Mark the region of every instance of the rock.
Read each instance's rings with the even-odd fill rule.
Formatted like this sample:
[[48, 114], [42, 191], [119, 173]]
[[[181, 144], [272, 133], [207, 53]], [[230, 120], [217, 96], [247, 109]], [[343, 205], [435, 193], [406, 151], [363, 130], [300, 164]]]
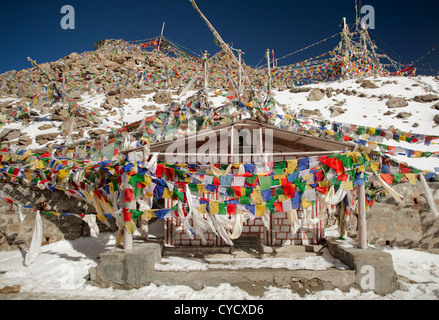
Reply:
[[30, 137], [25, 133], [24, 133], [20, 135], [19, 140], [19, 145], [22, 145], [27, 146], [31, 144], [32, 144], [32, 138]]
[[408, 106], [408, 101], [404, 98], [396, 97], [392, 97], [386, 102], [386, 106], [389, 108], [399, 108]]
[[118, 71], [120, 69], [121, 65], [116, 62], [115, 62], [108, 60], [104, 60], [103, 64], [104, 66], [112, 71]]
[[154, 95], [153, 97], [153, 101], [159, 104], [167, 104], [171, 102], [172, 102], [171, 94], [170, 92], [162, 91], [164, 92], [159, 92]]
[[83, 117], [79, 117], [81, 118], [75, 118], [75, 128], [83, 128], [89, 126], [92, 122], [90, 120]]
[[61, 105], [57, 105], [59, 106], [55, 106], [51, 111], [52, 115], [52, 120], [59, 121], [65, 121], [69, 119], [70, 117], [70, 115], [67, 109], [66, 109]]
[[345, 109], [344, 111], [341, 107], [331, 107], [329, 110], [332, 112], [330, 117], [332, 118], [340, 115], [344, 113], [345, 113]]
[[308, 87], [294, 87], [289, 90], [289, 92], [294, 93], [299, 93], [308, 92], [312, 90], [312, 88]]
[[20, 97], [24, 97], [31, 98], [39, 94], [41, 90], [38, 88], [33, 86], [25, 87], [22, 84], [17, 90], [17, 95]]
[[68, 93], [69, 98], [77, 100], [82, 100], [81, 95], [79, 90], [73, 90]]
[[35, 137], [36, 142], [42, 145], [52, 141], [56, 139], [59, 134], [58, 132], [54, 132], [56, 133], [51, 133], [39, 135]]
[[374, 89], [379, 88], [376, 84], [369, 80], [363, 80], [361, 86], [363, 88], [370, 89]]
[[37, 128], [40, 130], [41, 130], [41, 131], [50, 129], [55, 128], [55, 126], [51, 124], [45, 124]]
[[120, 94], [120, 88], [112, 88], [114, 89], [110, 89], [108, 92], [108, 96], [114, 96], [118, 94]]
[[401, 112], [399, 113], [398, 113], [396, 117], [400, 119], [404, 119], [410, 117], [411, 115], [411, 113], [407, 112]]
[[425, 103], [432, 102], [438, 100], [439, 100], [439, 96], [432, 94], [426, 94], [428, 95], [417, 96], [413, 99], [417, 102]]
[[319, 116], [321, 117], [322, 115], [320, 111], [321, 110], [315, 109], [313, 110], [301, 109], [300, 112], [303, 116], [307, 117], [312, 116]]
[[438, 114], [433, 118], [435, 119], [433, 119], [436, 124], [439, 124], [439, 114]]
[[106, 130], [102, 129], [96, 129], [92, 130], [89, 130], [88, 133], [91, 137], [97, 137], [101, 135], [108, 135], [108, 132]]
[[322, 100], [325, 96], [325, 92], [319, 89], [312, 89], [312, 90], [307, 100], [310, 101], [318, 101]]
[[19, 138], [21, 132], [19, 131], [21, 130], [13, 129], [4, 129], [0, 134], [0, 140], [3, 141], [10, 141]]
[[430, 108], [432, 109], [439, 110], [439, 102], [437, 103]]
[[1, 289], [0, 288], [0, 293], [7, 294], [12, 293], [16, 293], [20, 292], [21, 288], [21, 286], [19, 285], [15, 285], [11, 286], [6, 286]]

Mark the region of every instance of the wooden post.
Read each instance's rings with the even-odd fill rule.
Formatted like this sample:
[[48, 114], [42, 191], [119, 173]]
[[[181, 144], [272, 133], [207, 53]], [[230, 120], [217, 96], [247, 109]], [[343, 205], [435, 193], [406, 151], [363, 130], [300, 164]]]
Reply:
[[358, 186], [358, 223], [357, 221], [358, 227], [358, 244], [359, 248], [363, 249], [367, 249], [368, 246], [367, 241], [367, 235], [366, 212], [366, 208], [365, 189], [365, 185], [363, 184]]
[[239, 69], [238, 70], [238, 94], [240, 99], [241, 97], [243, 92], [242, 91], [241, 85], [242, 79], [241, 59], [241, 56], [242, 52], [240, 48], [238, 51], [238, 52]]
[[161, 28], [161, 33], [158, 45], [157, 47], [158, 51], [160, 51], [160, 47], [163, 35], [165, 24], [165, 22], [163, 22], [162, 29]]
[[268, 80], [267, 93], [270, 94], [271, 88], [271, 77], [270, 60], [270, 49], [267, 49], [266, 52], [267, 64]]
[[204, 78], [204, 92], [207, 96], [208, 84], [208, 68], [207, 64], [208, 56], [207, 50], [204, 51], [203, 60]]

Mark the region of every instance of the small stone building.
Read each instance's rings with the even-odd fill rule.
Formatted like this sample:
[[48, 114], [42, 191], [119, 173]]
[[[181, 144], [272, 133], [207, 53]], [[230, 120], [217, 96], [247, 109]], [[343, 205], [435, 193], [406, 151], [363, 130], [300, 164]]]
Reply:
[[[151, 144], [150, 152], [159, 154], [158, 160], [173, 164], [196, 164], [200, 170], [208, 168], [208, 164], [233, 164], [237, 163], [250, 164], [266, 163], [303, 158], [316, 157], [355, 150], [355, 145], [351, 143], [333, 141], [285, 130], [269, 124], [247, 119], [241, 120], [207, 129], [182, 138]], [[263, 221], [263, 217], [253, 217], [244, 222], [240, 238], [234, 240], [235, 245], [245, 242], [257, 243], [259, 250], [262, 245], [271, 246], [290, 244], [317, 244], [324, 236], [324, 222], [322, 221], [313, 226], [307, 227], [301, 227], [293, 234], [287, 214], [283, 212], [277, 212], [269, 215], [268, 220]], [[202, 246], [201, 238], [196, 235], [192, 238], [185, 231], [180, 219], [177, 214], [157, 223], [163, 223], [166, 244], [176, 246]], [[207, 232], [206, 237], [208, 246], [226, 246], [225, 241], [219, 236], [212, 232]], [[206, 196], [211, 200], [229, 200], [217, 190]], [[165, 208], [170, 209], [175, 205], [174, 199], [165, 199]], [[312, 210], [312, 218], [317, 218], [319, 205], [317, 201]], [[229, 174], [238, 174], [238, 169], [232, 165]], [[303, 212], [298, 210], [298, 219], [303, 219]]]

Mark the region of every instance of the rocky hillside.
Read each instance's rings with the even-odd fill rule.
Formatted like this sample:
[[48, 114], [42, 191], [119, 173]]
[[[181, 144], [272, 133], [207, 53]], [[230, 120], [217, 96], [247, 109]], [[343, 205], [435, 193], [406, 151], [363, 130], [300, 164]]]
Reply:
[[[123, 41], [105, 42], [97, 51], [71, 54], [55, 62], [40, 64], [25, 70], [8, 72], [0, 76], [0, 140], [2, 147], [23, 148], [36, 150], [46, 147], [61, 146], [80, 139], [89, 139], [104, 135], [127, 124], [144, 119], [174, 101], [182, 101], [203, 87], [201, 60], [174, 50], [170, 46], [166, 52], [147, 51]], [[439, 135], [439, 77], [401, 77], [354, 79], [291, 88], [291, 82], [278, 86], [272, 93], [275, 99], [289, 111], [309, 119], [394, 130], [425, 135]], [[209, 58], [209, 100], [214, 107], [224, 104], [230, 94], [229, 79], [236, 80], [237, 72], [236, 66], [221, 53]], [[431, 152], [439, 152], [439, 147], [434, 143], [409, 144], [404, 141], [384, 140], [387, 145]], [[397, 154], [393, 157], [400, 161], [409, 161], [411, 165], [431, 170], [439, 166], [436, 156], [425, 159], [408, 159]], [[197, 74], [197, 78], [190, 91], [181, 95], [184, 86]], [[264, 90], [264, 79], [251, 78], [254, 87]], [[76, 111], [75, 120], [71, 120], [72, 111]], [[378, 143], [383, 142], [378, 136]]]

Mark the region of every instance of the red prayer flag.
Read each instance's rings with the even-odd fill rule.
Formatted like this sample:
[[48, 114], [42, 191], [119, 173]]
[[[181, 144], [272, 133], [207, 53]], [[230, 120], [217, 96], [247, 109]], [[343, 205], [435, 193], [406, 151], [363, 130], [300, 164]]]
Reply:
[[235, 197], [242, 197], [242, 190], [240, 186], [230, 186], [230, 188], [234, 191], [235, 195]]
[[133, 201], [133, 190], [131, 189], [125, 189], [124, 192], [124, 202], [129, 202]]
[[383, 180], [388, 184], [390, 184], [388, 185], [392, 184], [392, 179], [391, 174], [385, 174], [383, 173], [380, 175]]
[[277, 210], [277, 211], [282, 212], [284, 211], [283, 208], [282, 202], [274, 202], [274, 205]]

